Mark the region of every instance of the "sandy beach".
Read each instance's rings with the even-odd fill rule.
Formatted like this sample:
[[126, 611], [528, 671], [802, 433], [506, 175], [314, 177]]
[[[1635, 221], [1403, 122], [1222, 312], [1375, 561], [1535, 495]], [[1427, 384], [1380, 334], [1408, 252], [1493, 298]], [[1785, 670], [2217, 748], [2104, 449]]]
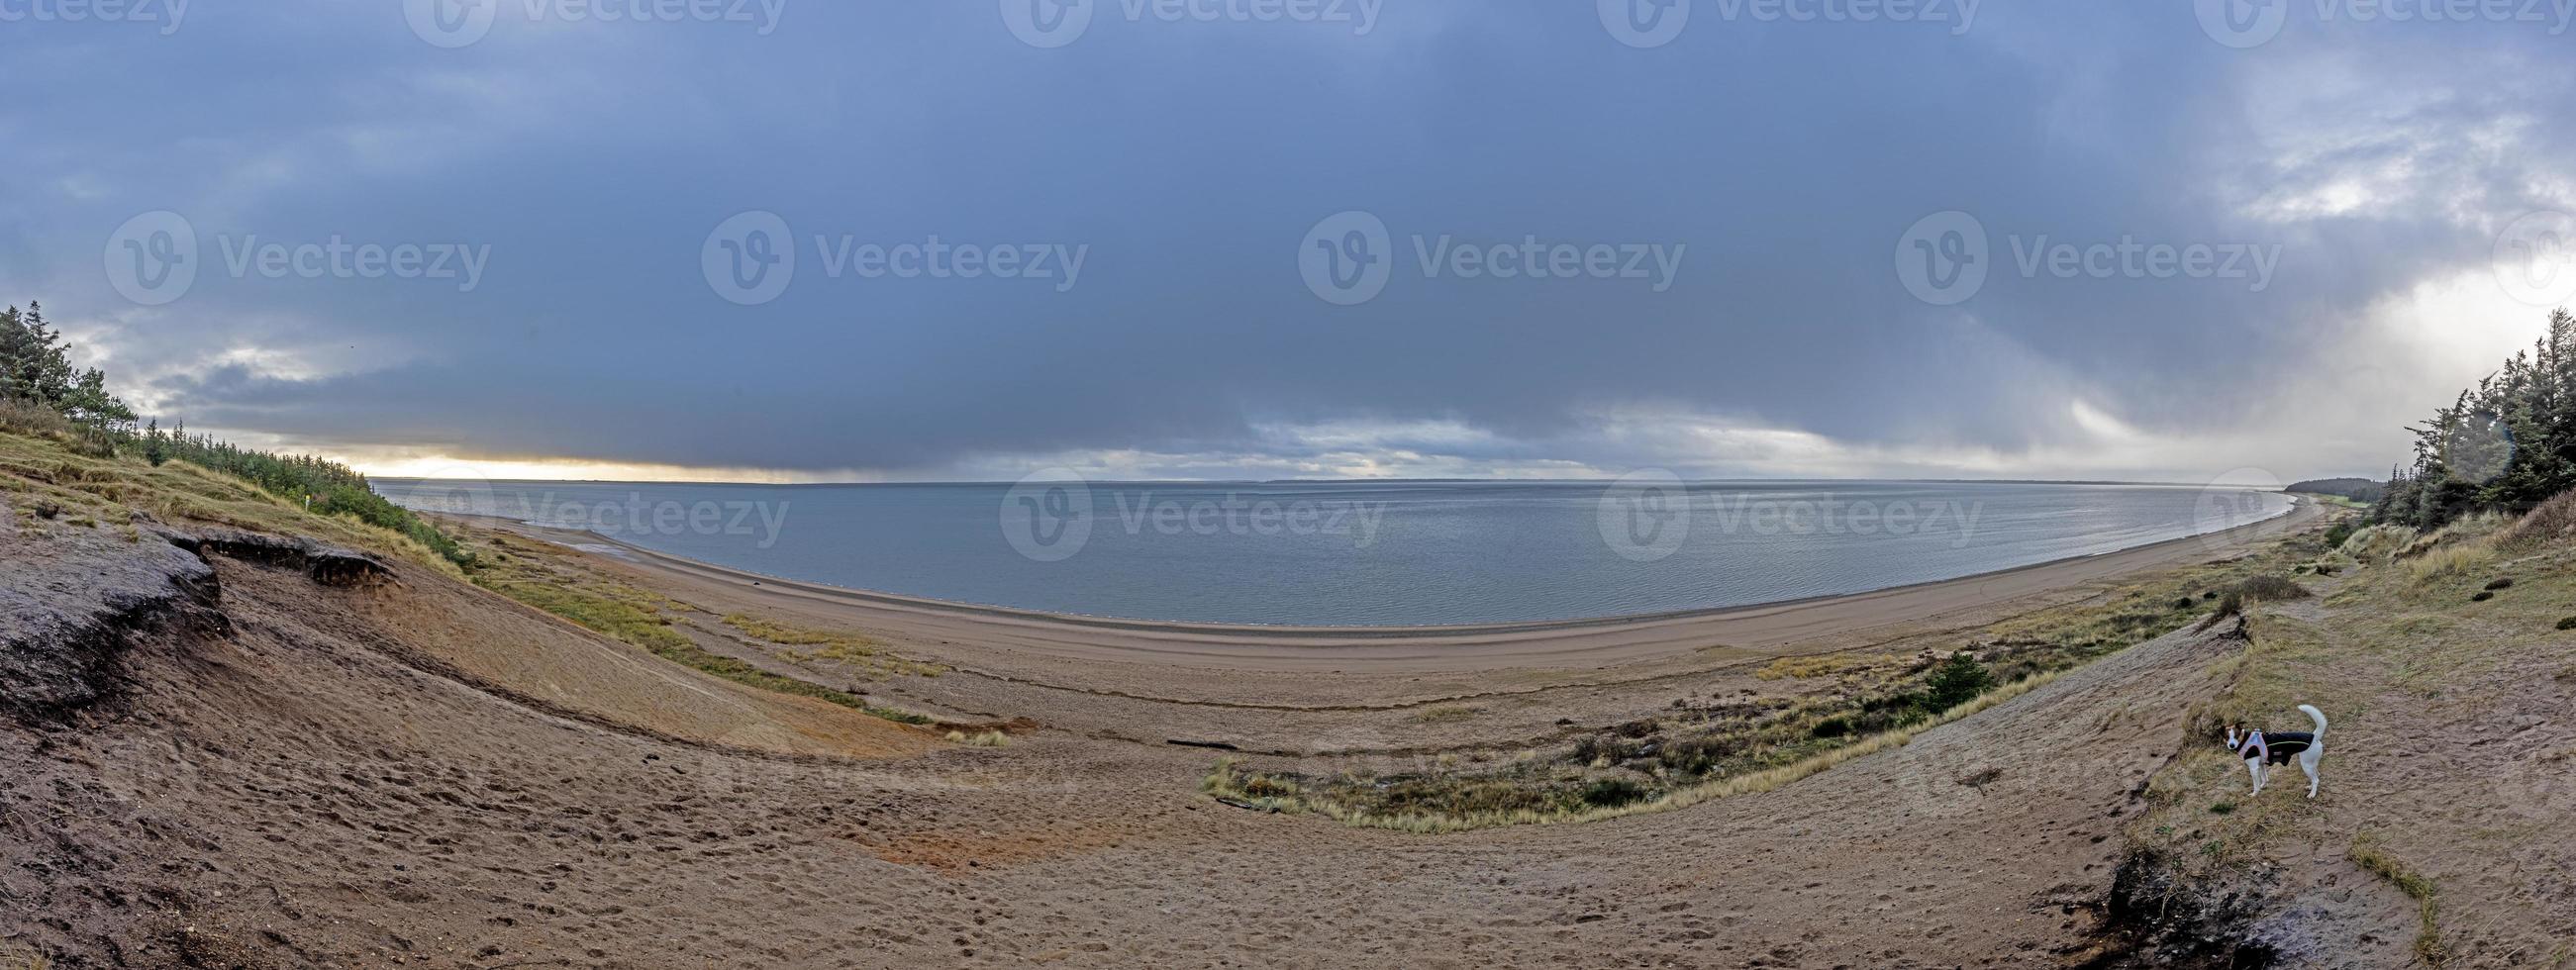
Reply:
[[1553, 622], [1449, 626], [1294, 627], [1145, 621], [1043, 613], [841, 588], [752, 573], [674, 556], [593, 533], [483, 520], [512, 533], [565, 545], [613, 548], [606, 558], [650, 587], [708, 605], [759, 607], [862, 628], [906, 644], [960, 645], [1054, 660], [1181, 665], [1239, 671], [1368, 673], [1485, 672], [1524, 668], [1600, 667], [1663, 660], [1714, 650], [1766, 655], [1846, 645], [1853, 636], [1895, 626], [1943, 623], [2139, 571], [2220, 557], [2305, 526], [2322, 514], [2316, 501], [2302, 497], [2289, 513], [2233, 530], [1941, 581], [1848, 595], [1713, 610]]

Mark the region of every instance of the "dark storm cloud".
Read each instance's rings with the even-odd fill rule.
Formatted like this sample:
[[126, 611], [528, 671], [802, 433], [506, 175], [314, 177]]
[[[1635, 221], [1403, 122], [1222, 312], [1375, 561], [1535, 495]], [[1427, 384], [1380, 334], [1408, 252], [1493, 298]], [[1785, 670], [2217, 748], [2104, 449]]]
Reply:
[[[1135, 20], [1106, 0], [1078, 42], [1045, 50], [1015, 40], [993, 3], [790, 3], [767, 22], [571, 22], [556, 6], [504, 3], [487, 37], [453, 50], [423, 42], [395, 4], [197, 5], [171, 34], [116, 24], [0, 24], [0, 72], [22, 96], [0, 108], [17, 160], [0, 189], [0, 285], [88, 324], [160, 408], [196, 423], [339, 445], [434, 444], [457, 454], [934, 475], [981, 457], [1116, 449], [1303, 460], [1329, 451], [1277, 428], [1430, 421], [1479, 430], [1476, 440], [1377, 441], [1477, 461], [1579, 461], [1605, 468], [1672, 459], [1580, 443], [1610, 410], [1697, 414], [1868, 446], [2032, 452], [2082, 443], [2075, 399], [2150, 434], [2233, 426], [2378, 299], [2486, 265], [2499, 226], [2525, 210], [2566, 205], [2568, 65], [2547, 25], [2358, 23], [2299, 15], [2268, 45], [2230, 50], [2207, 36], [2189, 6], [1986, 2], [1971, 23], [1760, 22], [1708, 0], [1671, 44], [1642, 50], [1616, 41], [1591, 6], [1386, 1], [1373, 24]], [[1684, 247], [1672, 281], [1423, 278], [1416, 237]], [[2279, 255], [2267, 281], [2022, 277], [2015, 246], [2050, 242], [2242, 245]], [[482, 278], [236, 278], [230, 267], [258, 243], [323, 241], [489, 248]], [[833, 279], [823, 265], [834, 245], [919, 243], [930, 239], [1084, 256], [1049, 279]], [[129, 216], [163, 208], [184, 214], [201, 240], [199, 280], [166, 307], [128, 304], [100, 273], [101, 245]], [[1295, 258], [1317, 220], [1351, 208], [1372, 211], [1393, 231], [1395, 276], [1375, 300], [1340, 308], [1308, 292]], [[1893, 266], [1900, 235], [1927, 213], [1972, 212], [1991, 237], [1990, 280], [1965, 304], [1934, 307], [1908, 294]], [[700, 272], [709, 230], [746, 209], [778, 213], [796, 234], [797, 276], [774, 302], [728, 303]]]

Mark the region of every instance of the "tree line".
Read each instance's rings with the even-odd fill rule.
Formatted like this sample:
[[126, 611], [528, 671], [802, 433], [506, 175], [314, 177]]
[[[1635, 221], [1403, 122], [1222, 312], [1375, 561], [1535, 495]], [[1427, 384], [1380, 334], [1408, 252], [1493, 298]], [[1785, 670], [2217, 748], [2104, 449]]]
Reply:
[[154, 418], [137, 427], [137, 412], [107, 390], [105, 374], [99, 368], [75, 369], [70, 359], [71, 344], [45, 320], [40, 303], [30, 303], [24, 312], [13, 305], [0, 313], [0, 401], [49, 411], [77, 427], [83, 448], [99, 458], [134, 457], [156, 466], [175, 459], [246, 480], [261, 489], [322, 514], [346, 516], [405, 535], [463, 567], [472, 564], [472, 554], [432, 525], [375, 492], [364, 475], [339, 463], [311, 455], [285, 454], [244, 448], [208, 435], [190, 435], [182, 422], [165, 431]]
[[2371, 520], [2431, 529], [2479, 511], [2521, 512], [2576, 486], [2576, 319], [2563, 307], [2551, 313], [2547, 331], [2529, 351], [2520, 352], [2423, 423], [2408, 428], [2414, 435], [2412, 462], [2393, 467], [2390, 482], [2373, 507]]

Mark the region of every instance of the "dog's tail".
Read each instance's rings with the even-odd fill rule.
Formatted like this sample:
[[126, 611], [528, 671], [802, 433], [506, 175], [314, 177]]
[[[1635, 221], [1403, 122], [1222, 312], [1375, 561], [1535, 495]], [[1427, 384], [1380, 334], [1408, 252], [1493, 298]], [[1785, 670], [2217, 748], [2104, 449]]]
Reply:
[[2317, 708], [2311, 705], [2301, 704], [2297, 709], [2309, 715], [2314, 722], [2315, 729], [2314, 736], [2317, 741], [2321, 741], [2327, 729], [2328, 723], [2324, 714]]

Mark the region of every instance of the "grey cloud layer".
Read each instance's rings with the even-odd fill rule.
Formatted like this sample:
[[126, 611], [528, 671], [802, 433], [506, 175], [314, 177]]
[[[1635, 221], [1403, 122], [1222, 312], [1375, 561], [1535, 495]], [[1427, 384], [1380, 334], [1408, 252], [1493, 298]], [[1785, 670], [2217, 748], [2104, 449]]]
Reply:
[[[439, 442], [469, 454], [932, 475], [1000, 455], [1119, 449], [1297, 461], [1311, 449], [1277, 427], [1342, 422], [1454, 421], [1487, 437], [1417, 443], [1473, 461], [1623, 465], [1668, 459], [1585, 444], [1603, 410], [1642, 406], [1810, 432], [1853, 446], [2036, 451], [2081, 440], [2070, 399], [2156, 434], [2244, 424], [2271, 384], [2389, 293], [2486, 265], [2495, 227], [2566, 183], [2574, 103], [2563, 39], [2526, 25], [2295, 24], [2268, 46], [2232, 51], [2205, 37], [2188, 8], [1990, 0], [1964, 35], [1933, 24], [1726, 21], [1710, 3], [1672, 44], [1642, 51], [1612, 40], [1590, 6], [1386, 2], [1365, 34], [1327, 23], [1130, 20], [1108, 5], [1078, 43], [1047, 51], [1015, 40], [991, 4], [787, 4], [767, 34], [725, 23], [516, 23], [511, 3], [485, 39], [453, 50], [422, 43], [397, 12], [321, 2], [196, 9], [169, 35], [106, 24], [14, 24], [0, 35], [0, 78], [60, 95], [0, 103], [16, 169], [0, 185], [0, 288], [86, 325], [165, 410], [193, 423], [344, 444]], [[133, 214], [178, 210], [206, 236], [489, 246], [471, 292], [418, 280], [233, 277], [214, 264], [181, 301], [148, 310], [122, 302], [99, 273], [101, 242]], [[1299, 280], [1295, 247], [1317, 219], [1352, 208], [1375, 212], [1398, 237], [1687, 246], [1666, 290], [1615, 279], [1396, 278], [1378, 299], [1347, 309], [1318, 301]], [[2122, 241], [2277, 245], [2278, 269], [2260, 292], [2219, 280], [2023, 278], [2007, 237], [2084, 244]], [[1016, 279], [830, 278], [815, 241], [890, 244], [930, 239], [1089, 247], [1077, 287]], [[1934, 308], [1910, 297], [1890, 267], [1898, 235], [1927, 212], [1971, 211], [1994, 236], [1995, 278], [1968, 304]], [[809, 262], [777, 301], [745, 308], [718, 298], [698, 271], [709, 229], [751, 208], [783, 216]], [[2357, 186], [2367, 204], [2336, 209], [2336, 185]]]

